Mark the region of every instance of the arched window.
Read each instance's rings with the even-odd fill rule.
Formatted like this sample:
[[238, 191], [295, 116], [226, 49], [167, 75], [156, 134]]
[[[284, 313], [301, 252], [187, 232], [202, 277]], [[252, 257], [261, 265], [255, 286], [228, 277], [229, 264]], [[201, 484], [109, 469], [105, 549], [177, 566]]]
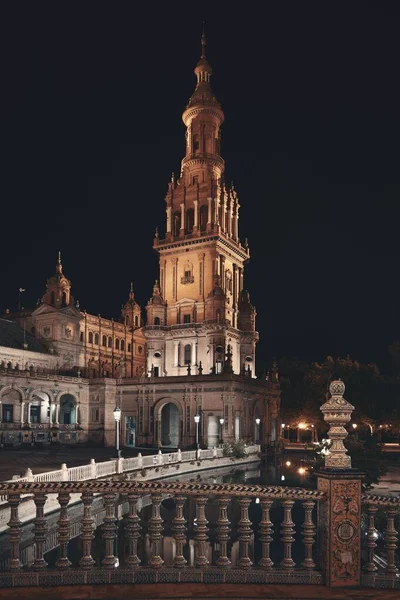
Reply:
[[184, 364], [190, 364], [191, 362], [191, 346], [190, 344], [186, 344], [184, 348]]
[[130, 322], [129, 315], [125, 315], [125, 325], [129, 326]]
[[134, 326], [137, 327], [139, 326], [139, 320], [137, 314], [134, 318]]
[[193, 230], [194, 222], [194, 209], [188, 209], [186, 212], [186, 233], [190, 234]]
[[200, 208], [200, 230], [202, 231], [206, 231], [208, 218], [208, 206], [203, 204]]
[[217, 323], [220, 323], [221, 321], [221, 309], [217, 309], [216, 313], [216, 317]]
[[119, 350], [120, 346], [120, 340], [117, 338], [115, 341], [115, 349], [118, 350]]
[[62, 295], [62, 305], [64, 308], [67, 304], [67, 297], [65, 292], [63, 292]]
[[159, 317], [155, 317], [154, 320], [154, 325], [160, 325], [160, 319]]
[[82, 332], [80, 332], [80, 342], [83, 342], [84, 340], [84, 333]]
[[51, 292], [51, 305], [53, 305], [54, 307], [55, 303], [55, 292]]
[[94, 339], [94, 343], [97, 345], [99, 345], [99, 334], [97, 333], [95, 333]]
[[108, 336], [104, 335], [102, 337], [102, 345], [106, 347], [107, 345], [107, 337]]
[[125, 344], [124, 340], [121, 340], [121, 351], [124, 351], [125, 349]]
[[112, 348], [112, 338], [110, 335], [108, 338], [108, 347], [111, 348]]
[[181, 224], [181, 216], [180, 212], [176, 212], [174, 213], [173, 222], [173, 232], [175, 237], [179, 236], [180, 232]]
[[93, 334], [94, 333], [90, 332], [89, 333], [88, 339], [90, 344], [94, 343], [93, 342]]
[[197, 134], [196, 133], [193, 137], [193, 153], [194, 153], [198, 152], [200, 148], [199, 135]]
[[128, 345], [127, 349], [128, 353], [131, 353], [131, 343], [128, 343]]

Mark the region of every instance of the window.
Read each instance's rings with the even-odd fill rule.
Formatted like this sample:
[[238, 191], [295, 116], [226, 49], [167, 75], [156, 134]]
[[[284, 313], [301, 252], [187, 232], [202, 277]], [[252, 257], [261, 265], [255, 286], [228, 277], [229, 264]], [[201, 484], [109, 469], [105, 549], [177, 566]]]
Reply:
[[102, 338], [102, 345], [106, 347], [107, 345], [107, 339], [106, 335], [103, 335]]
[[125, 349], [125, 341], [123, 340], [121, 340], [121, 351], [124, 351]]
[[200, 147], [199, 138], [198, 134], [195, 134], [193, 137], [193, 151], [194, 153], [198, 152]]
[[108, 337], [108, 347], [111, 348], [112, 348], [112, 337]]
[[82, 332], [80, 332], [80, 342], [83, 342], [84, 340], [84, 333]]
[[55, 293], [53, 292], [51, 292], [51, 305], [53, 305], [54, 307], [55, 303]]
[[138, 346], [138, 353], [141, 354], [142, 354], [143, 350], [143, 347], [142, 346]]
[[193, 185], [197, 185], [199, 180], [198, 174], [197, 176], [193, 176], [193, 177], [192, 181]]
[[94, 340], [95, 345], [99, 345], [99, 334], [97, 333], [95, 333]]
[[92, 411], [92, 422], [99, 422], [99, 408], [93, 408]]
[[183, 323], [190, 323], [191, 321], [191, 315], [189, 314], [185, 314], [183, 317]]
[[159, 317], [155, 317], [154, 320], [154, 325], [158, 326], [159, 324], [160, 326], [160, 319]]
[[31, 423], [40, 423], [40, 406], [36, 405], [31, 405], [30, 412]]
[[91, 332], [89, 332], [88, 336], [88, 340], [91, 345], [93, 342], [93, 333]]
[[64, 308], [67, 304], [67, 297], [65, 292], [63, 292], [62, 295], [62, 305]]
[[128, 345], [127, 349], [128, 353], [131, 353], [131, 343], [128, 343]]
[[115, 349], [118, 350], [119, 350], [120, 346], [120, 340], [117, 338], [115, 341]]
[[155, 367], [153, 367], [153, 376], [155, 377], [159, 377], [159, 367], [157, 366]]
[[200, 208], [200, 230], [202, 231], [206, 231], [208, 218], [208, 206], [203, 204]]
[[190, 344], [186, 344], [184, 348], [184, 364], [190, 364], [191, 362], [191, 346]]
[[189, 434], [190, 434], [190, 406], [187, 406], [186, 409], [186, 433]]
[[174, 212], [173, 223], [173, 232], [175, 237], [179, 236], [180, 232], [181, 222], [181, 217], [180, 212], [176, 212], [175, 214]]
[[194, 221], [194, 209], [188, 209], [186, 212], [186, 233], [188, 234], [192, 232], [193, 231]]
[[134, 323], [135, 327], [138, 327], [139, 325], [139, 320], [137, 314], [134, 318]]
[[13, 410], [14, 406], [11, 404], [3, 404], [2, 418], [3, 422], [8, 423], [12, 423], [13, 421]]

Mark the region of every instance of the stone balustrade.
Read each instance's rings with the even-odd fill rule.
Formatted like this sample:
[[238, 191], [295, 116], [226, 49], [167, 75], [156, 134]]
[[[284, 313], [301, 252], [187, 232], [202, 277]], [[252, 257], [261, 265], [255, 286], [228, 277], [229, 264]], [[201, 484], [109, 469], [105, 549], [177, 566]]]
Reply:
[[[8, 562], [0, 573], [0, 586], [48, 585], [55, 581], [59, 584], [157, 582], [251, 582], [255, 583], [282, 582], [323, 584], [323, 576], [316, 561], [315, 543], [316, 530], [315, 517], [317, 504], [325, 500], [325, 494], [319, 491], [295, 488], [173, 482], [115, 481], [95, 481], [79, 482], [0, 482], [0, 493], [5, 495], [11, 507], [8, 533], [10, 549]], [[30, 564], [24, 564], [20, 551], [21, 539], [21, 523], [19, 512], [22, 495], [33, 494], [36, 510], [34, 522], [34, 557]], [[60, 507], [57, 525], [58, 556], [50, 566], [44, 552], [48, 527], [44, 513], [45, 503], [55, 496]], [[68, 550], [71, 537], [71, 521], [68, 507], [71, 497], [80, 493], [82, 508], [80, 518], [80, 556], [70, 556]], [[95, 525], [93, 502], [103, 500], [104, 511], [100, 528], [101, 541], [94, 545]], [[164, 500], [168, 500], [168, 511], [173, 506], [173, 517], [166, 528], [161, 507]], [[298, 532], [302, 532], [301, 555], [295, 556], [293, 545]], [[124, 542], [116, 544], [118, 523], [122, 520]], [[140, 514], [146, 497], [151, 506], [148, 518]], [[271, 544], [278, 547], [279, 560], [271, 560]], [[250, 513], [258, 509], [259, 519], [255, 525], [250, 518]], [[300, 516], [301, 524], [295, 526], [293, 512]], [[170, 539], [171, 552], [166, 548], [165, 539]], [[232, 517], [236, 512], [238, 517], [237, 523]]]

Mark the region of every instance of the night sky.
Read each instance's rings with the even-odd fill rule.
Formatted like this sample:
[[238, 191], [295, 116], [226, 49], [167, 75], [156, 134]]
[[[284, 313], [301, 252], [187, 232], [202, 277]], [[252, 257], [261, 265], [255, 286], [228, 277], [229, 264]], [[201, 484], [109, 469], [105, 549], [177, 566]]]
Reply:
[[232, 3], [43, 2], [3, 3], [0, 14], [3, 28], [1, 138], [2, 143], [0, 263], [1, 308], [17, 308], [19, 286], [26, 288], [23, 304], [29, 308], [44, 291], [46, 278], [54, 272], [58, 249], [62, 252], [64, 271], [72, 281], [74, 296], [88, 312], [118, 318], [132, 279], [138, 302], [144, 307], [159, 271], [152, 245], [154, 228], [165, 231], [165, 195], [171, 172], [179, 173], [184, 151], [184, 126], [180, 117], [196, 83], [193, 70], [199, 57], [202, 20], [206, 20], [207, 54], [213, 68], [212, 87], [225, 112], [222, 146], [227, 181], [233, 180], [241, 201], [240, 236], [248, 238], [252, 257], [245, 274], [245, 284], [258, 311], [259, 365], [283, 355], [318, 360], [330, 353], [374, 362], [381, 359], [388, 343], [400, 338], [399, 255], [400, 147], [398, 2], [294, 2], [240, 3], [237, 10]]

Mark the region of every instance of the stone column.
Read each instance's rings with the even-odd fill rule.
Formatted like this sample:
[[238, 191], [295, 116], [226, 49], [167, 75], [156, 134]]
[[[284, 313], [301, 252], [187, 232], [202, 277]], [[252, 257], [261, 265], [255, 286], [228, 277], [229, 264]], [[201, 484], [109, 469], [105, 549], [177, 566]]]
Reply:
[[172, 221], [171, 217], [172, 209], [169, 205], [166, 210], [167, 218], [167, 228], [166, 232], [169, 233], [171, 233], [171, 225]]
[[347, 455], [347, 451], [343, 443], [348, 434], [344, 427], [350, 420], [354, 407], [342, 397], [346, 386], [339, 380], [331, 382], [329, 389], [332, 397], [322, 405], [321, 410], [324, 415], [324, 419], [330, 426], [328, 433], [331, 445], [325, 458], [325, 467], [318, 472], [318, 491], [325, 492], [325, 499], [320, 504], [318, 514], [318, 529], [320, 533], [319, 564], [325, 576], [326, 584], [332, 587], [355, 587], [360, 585], [361, 571], [361, 482], [364, 475], [351, 467], [351, 457]]
[[194, 200], [193, 202], [194, 206], [194, 225], [193, 229], [196, 230], [198, 229], [198, 200]]
[[219, 225], [219, 202], [218, 198], [215, 198], [214, 200], [215, 206], [214, 211], [215, 209], [215, 214], [214, 223], [217, 225]]
[[174, 341], [174, 365], [176, 368], [179, 364], [179, 341], [175, 340]]
[[29, 402], [28, 405], [27, 420], [27, 422], [30, 426], [31, 422], [31, 402]]
[[77, 404], [75, 408], [75, 420], [77, 426], [79, 423], [79, 404]]
[[210, 196], [208, 199], [208, 216], [207, 225], [211, 225], [212, 221], [212, 199]]
[[[25, 410], [25, 403], [23, 400], [21, 403], [21, 412], [20, 419], [21, 425], [23, 425], [25, 421], [24, 422]], [[0, 407], [1, 409], [1, 405]], [[1, 414], [1, 410], [0, 412]]]
[[55, 423], [58, 424], [59, 424], [59, 418], [60, 404], [58, 403], [57, 402], [56, 406]]
[[193, 341], [195, 342], [192, 342], [191, 359], [191, 366], [195, 366], [197, 363], [197, 341]]
[[183, 202], [180, 204], [181, 212], [181, 219], [180, 234], [184, 234], [185, 228], [185, 206]]

